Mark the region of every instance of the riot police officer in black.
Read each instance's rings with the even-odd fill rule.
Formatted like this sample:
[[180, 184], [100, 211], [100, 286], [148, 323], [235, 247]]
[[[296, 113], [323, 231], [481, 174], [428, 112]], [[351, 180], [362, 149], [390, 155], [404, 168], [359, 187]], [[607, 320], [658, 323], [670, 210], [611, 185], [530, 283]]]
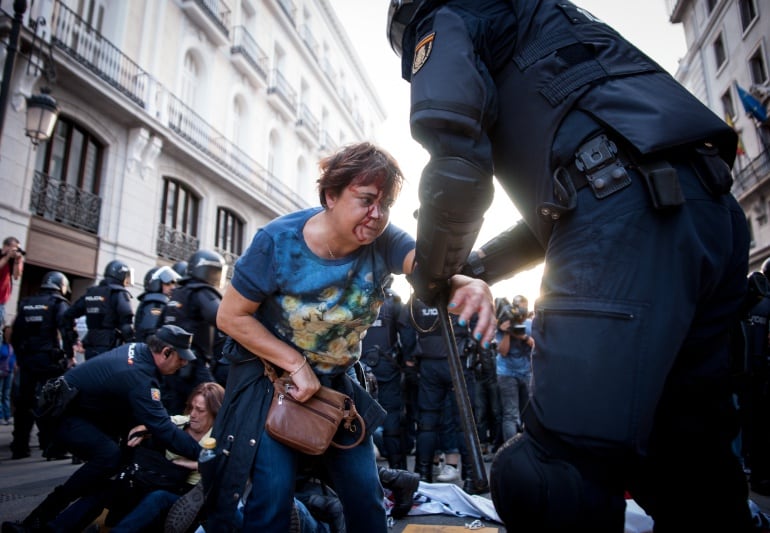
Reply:
[[181, 277], [169, 266], [151, 268], [145, 275], [144, 284], [145, 291], [137, 297], [139, 302], [134, 318], [134, 328], [137, 341], [144, 342], [148, 336], [156, 331], [162, 324], [162, 316], [168, 302], [171, 293], [177, 282]]
[[227, 367], [220, 359], [224, 337], [216, 326], [216, 316], [222, 297], [219, 291], [225, 278], [227, 268], [224, 259], [219, 253], [209, 250], [199, 250], [192, 254], [187, 263], [186, 276], [179, 280], [178, 285], [172, 292], [163, 316], [163, 323], [176, 325], [194, 334], [193, 349], [197, 360], [174, 376], [168, 376], [164, 381], [164, 403], [170, 412], [183, 412], [186, 400], [194, 387], [201, 383], [215, 380], [225, 386]]
[[[443, 292], [450, 276], [461, 270], [494, 282], [547, 260], [532, 326], [534, 387], [522, 434], [498, 451], [490, 472], [493, 502], [506, 527], [519, 531], [621, 531], [624, 525], [625, 489], [654, 518], [656, 531], [750, 531], [746, 479], [731, 447], [738, 428], [728, 363], [730, 334], [738, 325], [747, 282], [749, 238], [745, 215], [730, 191], [737, 133], [663, 69], [606, 24], [569, 0], [403, 0], [391, 2], [388, 32], [393, 49], [402, 56], [401, 76], [411, 84], [410, 131], [431, 155], [420, 180], [415, 269], [411, 281], [418, 296], [430, 302]], [[524, 219], [468, 260], [494, 192], [493, 174]], [[708, 509], [709, 513], [691, 513], [692, 508]]]
[[377, 381], [377, 400], [387, 413], [383, 426], [383, 455], [387, 458], [390, 468], [406, 470], [406, 454], [403, 449], [402, 428], [402, 412], [404, 407], [402, 394], [400, 357], [400, 345], [398, 333], [398, 319], [402, 304], [399, 296], [390, 289], [386, 289], [386, 296], [377, 318], [369, 328], [362, 340], [362, 360], [371, 370]]
[[738, 389], [739, 407], [743, 424], [741, 438], [746, 465], [750, 470], [749, 480], [752, 491], [765, 495], [770, 495], [770, 282], [767, 277], [770, 272], [770, 258], [762, 264], [762, 271], [752, 272], [749, 278], [749, 293], [753, 298], [753, 303], [748, 310], [742, 322], [745, 344], [745, 354], [743, 358], [742, 372], [737, 381], [740, 385]]
[[[405, 305], [399, 321], [411, 323], [416, 334], [416, 345], [412, 356], [417, 360], [419, 371], [417, 410], [418, 421], [415, 469], [422, 481], [433, 482], [433, 459], [439, 443], [439, 434], [443, 433], [444, 452], [447, 457], [447, 466], [459, 469], [457, 464], [450, 464], [449, 456], [461, 456], [462, 477], [469, 481], [472, 477], [471, 464], [460, 425], [460, 421], [448, 359], [448, 348], [440, 327], [437, 308], [426, 305], [413, 296]], [[467, 393], [472, 397], [474, 392], [474, 379], [472, 365], [468, 364], [470, 354], [475, 352], [475, 343], [468, 324], [460, 325], [456, 316], [452, 315], [452, 327], [460, 356]], [[464, 485], [466, 491], [471, 491], [471, 483]]]
[[85, 314], [88, 331], [82, 340], [86, 360], [122, 344], [134, 340], [133, 311], [131, 304], [131, 295], [127, 288], [132, 282], [131, 268], [121, 260], [113, 260], [106, 265], [103, 279], [96, 285], [89, 288], [71, 307], [67, 312], [66, 318], [72, 321]]
[[[54, 271], [44, 274], [38, 294], [24, 299], [19, 303], [17, 315], [14, 322], [12, 343], [15, 347], [20, 374], [19, 394], [16, 405], [12, 445], [12, 459], [30, 457], [30, 433], [35, 422], [36, 396], [39, 388], [49, 379], [62, 375], [74, 362], [73, 344], [77, 339], [73, 321], [65, 319], [65, 313], [69, 307], [70, 284], [68, 278], [60, 272]], [[51, 428], [42, 421], [38, 421], [40, 447], [45, 457], [53, 459], [63, 456], [63, 452], [51, 445]]]

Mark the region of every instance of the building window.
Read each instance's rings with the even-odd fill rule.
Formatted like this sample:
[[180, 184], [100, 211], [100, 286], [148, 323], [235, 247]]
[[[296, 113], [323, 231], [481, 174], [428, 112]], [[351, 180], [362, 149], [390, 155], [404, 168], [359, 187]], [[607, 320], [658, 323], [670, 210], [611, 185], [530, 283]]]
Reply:
[[156, 243], [158, 255], [174, 261], [186, 260], [199, 248], [198, 229], [198, 216], [200, 199], [189, 187], [175, 179], [166, 177], [164, 181], [164, 185], [161, 209], [161, 216]]
[[198, 231], [198, 216], [200, 199], [184, 184], [172, 178], [164, 178], [164, 187], [161, 211], [161, 224], [173, 229], [180, 231], [191, 236], [197, 237]]
[[185, 55], [182, 72], [180, 96], [183, 102], [190, 107], [195, 108], [197, 101], [197, 88], [199, 84], [200, 70], [200, 66], [193, 53], [189, 50]]
[[222, 207], [217, 209], [217, 220], [215, 242], [216, 249], [240, 256], [243, 250], [244, 221], [230, 209]]
[[761, 47], [756, 50], [749, 60], [749, 66], [752, 82], [755, 84], [763, 84], [767, 79], [767, 73]]
[[722, 67], [726, 61], [726, 55], [725, 48], [723, 40], [721, 33], [714, 42], [713, 47], [715, 58], [716, 65], [717, 69]]
[[721, 97], [721, 101], [725, 118], [729, 117], [730, 119], [734, 119], [736, 115], [731, 92], [728, 88]]
[[54, 132], [49, 141], [41, 144], [37, 151], [36, 170], [48, 176], [86, 192], [98, 195], [100, 187], [100, 176], [103, 153], [103, 145], [87, 130], [65, 117], [60, 117], [57, 121]]
[[755, 0], [740, 0], [739, 5], [742, 27], [744, 32], [749, 26], [757, 17], [757, 12], [755, 4]]

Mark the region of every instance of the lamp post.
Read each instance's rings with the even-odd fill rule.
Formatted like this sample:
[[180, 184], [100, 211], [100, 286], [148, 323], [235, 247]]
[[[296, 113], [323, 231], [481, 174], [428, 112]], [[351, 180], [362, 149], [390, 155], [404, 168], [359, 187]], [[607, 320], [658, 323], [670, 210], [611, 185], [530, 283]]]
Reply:
[[4, 67], [2, 83], [0, 86], [0, 144], [2, 141], [2, 136], [4, 127], [6, 112], [8, 105], [8, 95], [15, 63], [20, 33], [23, 20], [23, 16], [27, 8], [27, 0], [14, 0], [13, 6], [14, 14], [12, 21], [11, 30]]
[[[25, 133], [31, 140], [32, 144], [36, 147], [39, 142], [46, 140], [51, 136], [59, 111], [56, 101], [49, 95], [50, 90], [46, 87], [42, 87], [41, 94], [32, 95], [26, 99], [27, 109]], [[3, 72], [2, 84], [0, 84], [0, 144], [2, 141], [2, 137], [8, 104], [8, 97], [19, 44], [19, 40], [24, 14], [27, 8], [27, 0], [14, 0], [13, 7], [14, 13]], [[43, 18], [35, 24], [35, 34], [37, 37], [37, 24], [46, 24]], [[35, 39], [31, 48], [35, 48]], [[50, 77], [46, 73], [46, 78]]]

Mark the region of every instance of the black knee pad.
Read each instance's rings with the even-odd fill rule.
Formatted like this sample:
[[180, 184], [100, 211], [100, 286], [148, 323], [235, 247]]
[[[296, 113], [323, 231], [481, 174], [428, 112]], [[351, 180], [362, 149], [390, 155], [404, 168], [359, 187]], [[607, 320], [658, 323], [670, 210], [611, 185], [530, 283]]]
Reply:
[[492, 499], [496, 510], [509, 531], [575, 531], [581, 522], [583, 491], [583, 480], [578, 470], [569, 463], [550, 457], [526, 435], [522, 434], [510, 440], [497, 453], [490, 470], [490, 486]]

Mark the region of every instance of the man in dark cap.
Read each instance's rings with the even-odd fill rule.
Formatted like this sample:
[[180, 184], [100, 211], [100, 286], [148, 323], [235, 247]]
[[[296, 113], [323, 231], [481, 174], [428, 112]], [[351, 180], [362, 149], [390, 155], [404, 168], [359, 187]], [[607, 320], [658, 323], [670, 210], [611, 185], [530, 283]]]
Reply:
[[[125, 439], [129, 430], [140, 424], [145, 425], [159, 446], [196, 461], [201, 448], [196, 441], [172, 423], [161, 401], [160, 382], [163, 376], [174, 373], [196, 358], [191, 350], [192, 334], [176, 326], [168, 325], [162, 327], [144, 343], [125, 344], [71, 369], [62, 378], [66, 383], [66, 387], [77, 391], [56, 423], [55, 442], [86, 462], [69, 479], [59, 486], [20, 524], [5, 522], [2, 528], [3, 533], [15, 531], [44, 531], [50, 529], [49, 523], [64, 509], [76, 499], [104, 490], [105, 483], [118, 472], [121, 465], [120, 439]], [[57, 524], [54, 530], [74, 530], [75, 524]]]

